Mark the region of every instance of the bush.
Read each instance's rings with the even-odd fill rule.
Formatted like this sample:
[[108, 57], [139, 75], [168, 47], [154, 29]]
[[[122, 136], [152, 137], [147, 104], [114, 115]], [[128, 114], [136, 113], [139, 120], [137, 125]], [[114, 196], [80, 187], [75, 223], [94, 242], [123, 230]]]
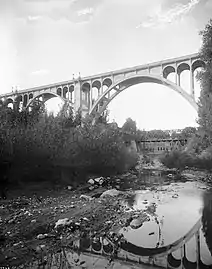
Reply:
[[90, 119], [84, 120], [81, 126], [81, 116], [78, 112], [75, 116], [70, 108], [65, 107], [58, 116], [43, 114], [26, 114], [29, 112], [16, 112], [9, 110], [9, 113], [5, 113], [5, 109], [0, 111], [0, 116], [4, 119], [0, 133], [1, 150], [0, 155], [0, 162], [8, 161], [11, 165], [9, 177], [12, 183], [34, 182], [48, 181], [53, 183], [61, 178], [60, 171], [62, 169], [68, 171], [68, 178], [72, 178], [84, 180], [88, 174], [92, 174], [109, 176], [113, 174], [121, 173], [131, 168], [136, 165], [138, 158], [137, 153], [128, 150], [126, 147], [122, 138], [122, 133], [115, 127], [105, 123], [99, 123], [93, 126]]
[[208, 147], [208, 149], [204, 151], [201, 155], [192, 155], [189, 153], [185, 151], [173, 151], [165, 155], [161, 156], [160, 160], [166, 167], [171, 168], [176, 168], [180, 170], [184, 169], [186, 167], [190, 167], [190, 168], [194, 167], [200, 169], [212, 170], [212, 149]]
[[194, 161], [193, 157], [189, 154], [187, 152], [178, 150], [174, 150], [160, 157], [160, 160], [166, 167], [171, 168], [176, 168], [180, 170], [185, 168], [187, 166], [192, 167], [194, 163]]

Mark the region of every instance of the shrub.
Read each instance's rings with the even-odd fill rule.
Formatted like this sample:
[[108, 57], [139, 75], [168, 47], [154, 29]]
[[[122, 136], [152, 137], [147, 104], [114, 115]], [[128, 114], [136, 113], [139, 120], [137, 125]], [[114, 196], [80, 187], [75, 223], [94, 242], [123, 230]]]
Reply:
[[176, 168], [180, 170], [185, 168], [187, 166], [192, 167], [194, 163], [194, 160], [191, 155], [184, 151], [176, 150], [174, 150], [160, 157], [160, 160], [166, 167], [171, 168]]
[[121, 173], [136, 165], [138, 157], [137, 153], [129, 151], [124, 144], [121, 131], [105, 122], [92, 125], [90, 120], [83, 120], [83, 125], [81, 125], [82, 120], [80, 113], [74, 114], [70, 107], [65, 107], [58, 116], [43, 114], [30, 114], [27, 112], [16, 112], [9, 110], [9, 114], [4, 111], [0, 111], [0, 116], [4, 118], [0, 135], [1, 148], [0, 159], [1, 162], [7, 160], [11, 163], [10, 178], [12, 183], [22, 183], [26, 181], [34, 181], [38, 182], [46, 180], [52, 182], [60, 179], [60, 168], [68, 170], [69, 177], [78, 177], [82, 174], [82, 180], [84, 180], [88, 174], [107, 175]]

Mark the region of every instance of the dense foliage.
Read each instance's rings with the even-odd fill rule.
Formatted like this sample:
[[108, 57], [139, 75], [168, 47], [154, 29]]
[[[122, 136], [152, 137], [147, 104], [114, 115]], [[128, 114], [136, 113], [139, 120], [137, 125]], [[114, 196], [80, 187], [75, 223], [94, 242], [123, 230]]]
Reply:
[[198, 122], [200, 126], [201, 130], [204, 134], [207, 140], [207, 145], [205, 146], [210, 146], [212, 142], [212, 19], [211, 19], [206, 26], [204, 30], [200, 32], [200, 33], [202, 37], [202, 44], [201, 48], [200, 53], [201, 60], [203, 60], [205, 64], [205, 66], [202, 70], [202, 71], [198, 73], [198, 77], [197, 77], [200, 83], [201, 88], [201, 92], [199, 104], [199, 109], [198, 114], [199, 118]]
[[195, 155], [187, 151], [184, 151], [176, 150], [165, 154], [160, 157], [160, 160], [166, 167], [171, 168], [175, 168], [179, 170], [182, 170], [187, 167], [192, 168], [204, 169], [211, 170], [212, 168], [212, 157], [211, 159], [212, 149], [207, 148], [207, 150], [203, 152], [199, 155]]
[[36, 105], [31, 112], [25, 111], [19, 112], [2, 106], [0, 112], [1, 125], [0, 138], [1, 145], [0, 160], [1, 164], [6, 162], [10, 164], [9, 175], [8, 175], [10, 182], [22, 184], [27, 181], [51, 181], [52, 183], [61, 180], [61, 171], [66, 170], [66, 180], [85, 180], [89, 174], [98, 175], [108, 175], [123, 172], [136, 164], [137, 160], [137, 153], [130, 151], [125, 145], [122, 138], [122, 132], [113, 125], [107, 123], [104, 117], [95, 125], [91, 125], [92, 119], [88, 118], [82, 119], [79, 112], [74, 115], [72, 108], [65, 104], [60, 113], [55, 117], [52, 115], [48, 115], [39, 110]]

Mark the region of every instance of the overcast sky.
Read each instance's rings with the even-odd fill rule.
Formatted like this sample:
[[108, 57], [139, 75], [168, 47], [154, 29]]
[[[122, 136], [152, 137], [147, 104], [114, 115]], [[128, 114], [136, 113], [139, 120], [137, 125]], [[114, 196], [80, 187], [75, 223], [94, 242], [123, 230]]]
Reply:
[[[81, 72], [81, 76], [85, 76], [132, 66], [198, 52], [201, 42], [200, 31], [212, 16], [212, 0], [82, 0], [0, 0], [0, 73], [1, 93], [10, 92], [13, 85], [18, 85], [21, 89], [71, 79], [73, 73]], [[161, 86], [141, 84], [128, 89], [110, 103], [111, 116], [121, 124], [128, 115], [136, 119], [140, 128], [178, 128], [188, 125], [194, 125], [196, 114], [192, 107], [175, 92]]]

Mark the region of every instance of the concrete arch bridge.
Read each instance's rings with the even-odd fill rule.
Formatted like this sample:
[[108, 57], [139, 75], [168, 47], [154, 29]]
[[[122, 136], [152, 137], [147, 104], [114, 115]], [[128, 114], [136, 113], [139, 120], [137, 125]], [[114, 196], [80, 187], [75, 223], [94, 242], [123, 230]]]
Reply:
[[[75, 79], [37, 87], [22, 90], [1, 95], [0, 100], [8, 104], [12, 103], [15, 107], [21, 107], [25, 109], [29, 108], [32, 104], [34, 100], [40, 100], [44, 102], [55, 96], [59, 97], [63, 100], [67, 100], [73, 107], [76, 112], [79, 108], [81, 111], [83, 116], [88, 113], [97, 117], [103, 113], [108, 105], [116, 96], [129, 87], [141, 83], [155, 83], [167, 86], [178, 93], [190, 103], [196, 111], [197, 109], [197, 104], [195, 100], [194, 87], [194, 71], [200, 67], [204, 67], [204, 62], [200, 60], [198, 53], [184, 56], [132, 67], [81, 78]], [[188, 70], [190, 75], [190, 92], [185, 91], [181, 86], [181, 75], [184, 70]], [[175, 82], [171, 82], [167, 78], [170, 73], [175, 73]]]

